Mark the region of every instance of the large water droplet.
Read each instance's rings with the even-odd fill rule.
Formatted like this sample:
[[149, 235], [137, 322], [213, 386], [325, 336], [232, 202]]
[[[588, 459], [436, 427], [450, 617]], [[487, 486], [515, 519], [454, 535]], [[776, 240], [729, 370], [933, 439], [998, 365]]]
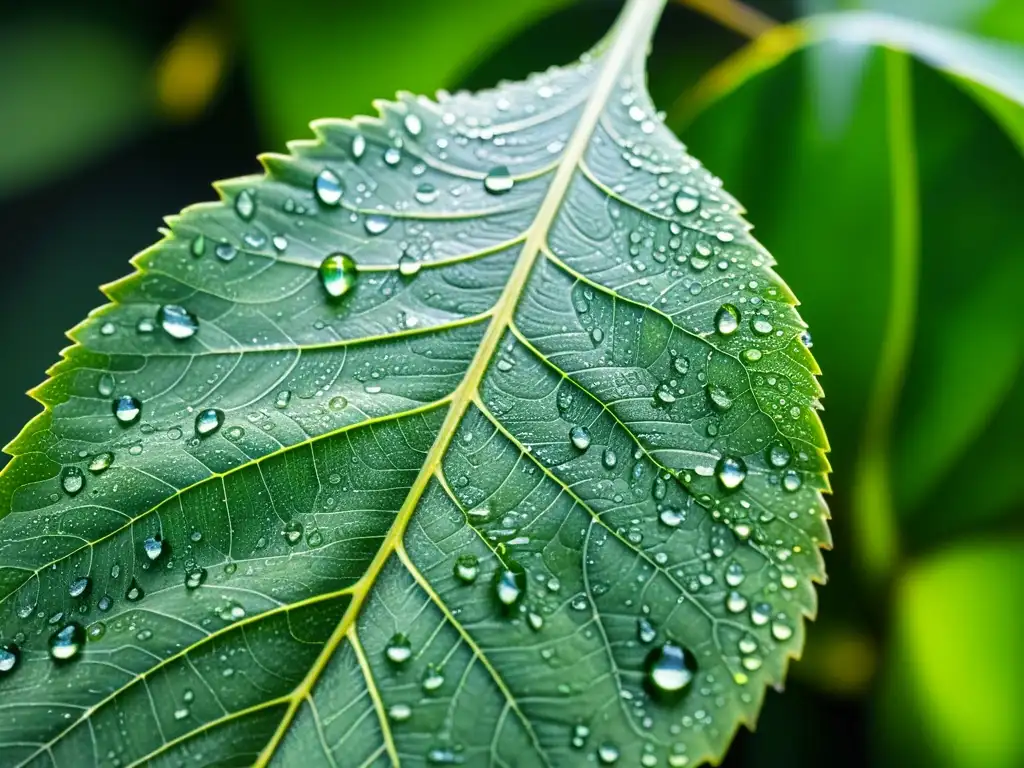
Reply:
[[224, 413], [218, 409], [206, 409], [197, 414], [195, 421], [195, 431], [198, 436], [203, 437], [214, 433], [220, 428], [224, 420]]
[[591, 437], [589, 432], [585, 426], [575, 426], [570, 430], [569, 437], [574, 447], [581, 451], [586, 451], [589, 447], [591, 443]]
[[358, 274], [355, 261], [347, 255], [340, 253], [334, 253], [325, 258], [319, 268], [320, 279], [328, 295], [334, 298], [341, 297], [354, 287]]
[[739, 310], [733, 304], [723, 304], [715, 315], [715, 326], [718, 333], [724, 335], [730, 335], [736, 332], [739, 326], [740, 316]]
[[163, 541], [161, 535], [153, 535], [145, 539], [143, 543], [143, 549], [149, 561], [156, 561], [162, 555], [164, 547]]
[[414, 195], [416, 200], [420, 203], [426, 205], [433, 203], [439, 198], [439, 190], [433, 184], [426, 182], [422, 182], [417, 188]]
[[718, 480], [722, 487], [728, 490], [733, 490], [739, 487], [743, 482], [747, 473], [746, 466], [740, 458], [724, 457], [717, 462], [716, 473]]
[[248, 190], [244, 190], [235, 197], [235, 208], [236, 212], [242, 219], [247, 221], [251, 219], [255, 212], [256, 204], [254, 194]]
[[666, 508], [660, 511], [659, 517], [660, 521], [667, 526], [673, 528], [678, 527], [684, 520], [684, 516], [682, 512], [673, 508]]
[[91, 585], [90, 578], [83, 576], [77, 578], [70, 583], [69, 588], [69, 595], [74, 598], [80, 597], [84, 595], [88, 592]]
[[170, 336], [175, 339], [181, 340], [189, 338], [197, 332], [199, 326], [198, 318], [183, 307], [178, 305], [164, 305], [159, 308], [156, 319], [163, 330]]
[[699, 206], [700, 202], [698, 198], [681, 191], [676, 195], [674, 200], [677, 210], [684, 214], [694, 213]]
[[423, 675], [421, 683], [424, 692], [433, 692], [439, 689], [445, 683], [445, 678], [441, 670], [435, 664], [429, 664]]
[[385, 654], [388, 660], [396, 664], [403, 664], [411, 658], [412, 652], [410, 641], [403, 633], [396, 633], [390, 639], [385, 649]]
[[314, 186], [317, 198], [325, 205], [333, 206], [339, 204], [344, 192], [342, 184], [339, 178], [335, 173], [328, 169], [324, 169], [316, 178]]
[[469, 584], [474, 582], [478, 576], [479, 572], [479, 562], [477, 556], [471, 553], [465, 553], [458, 556], [453, 567], [453, 572], [454, 576], [463, 582]]
[[491, 194], [498, 195], [506, 193], [512, 189], [514, 185], [514, 180], [509, 170], [506, 166], [496, 166], [489, 171], [484, 180], [484, 187]]
[[84, 474], [80, 468], [76, 466], [68, 466], [63, 469], [61, 476], [61, 483], [65, 492], [70, 495], [74, 495], [81, 491], [84, 486], [85, 479]]
[[303, 526], [301, 522], [293, 519], [287, 522], [282, 529], [282, 535], [288, 545], [295, 545], [301, 540], [303, 532]]
[[667, 642], [650, 651], [645, 660], [645, 684], [648, 690], [654, 697], [664, 701], [678, 701], [693, 681], [697, 671], [696, 659], [690, 651], [673, 642]]
[[422, 130], [422, 122], [417, 114], [413, 113], [407, 113], [404, 118], [404, 125], [407, 132], [413, 136], [418, 136]]
[[85, 630], [80, 624], [73, 622], [68, 624], [52, 636], [49, 641], [49, 651], [51, 658], [60, 662], [72, 660], [79, 654], [86, 640]]
[[130, 395], [121, 395], [114, 400], [112, 406], [114, 415], [121, 424], [128, 425], [132, 424], [137, 421], [141, 413], [142, 403], [137, 399]]
[[510, 609], [518, 604], [524, 597], [527, 585], [527, 577], [523, 567], [514, 561], [510, 561], [496, 572], [494, 583], [496, 598], [503, 608]]
[[12, 672], [17, 665], [19, 658], [19, 651], [16, 645], [10, 644], [5, 645], [0, 645], [0, 675], [4, 675]]
[[606, 765], [611, 765], [617, 763], [620, 757], [620, 751], [617, 746], [609, 742], [605, 742], [598, 747], [597, 754], [600, 763]]

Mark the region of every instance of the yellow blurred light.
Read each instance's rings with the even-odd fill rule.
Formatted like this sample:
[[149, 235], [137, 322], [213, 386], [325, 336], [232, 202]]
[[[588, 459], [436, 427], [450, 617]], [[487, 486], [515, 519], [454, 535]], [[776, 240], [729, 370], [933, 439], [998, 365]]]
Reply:
[[222, 78], [227, 57], [226, 45], [222, 35], [211, 25], [202, 20], [190, 24], [176, 36], [161, 58], [156, 71], [156, 89], [160, 108], [167, 117], [181, 121], [195, 118], [205, 109], [215, 94]]

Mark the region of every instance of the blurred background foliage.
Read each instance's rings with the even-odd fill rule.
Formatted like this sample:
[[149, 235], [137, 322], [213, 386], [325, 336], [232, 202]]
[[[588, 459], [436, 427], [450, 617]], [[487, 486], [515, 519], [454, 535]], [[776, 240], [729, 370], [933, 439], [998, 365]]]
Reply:
[[[741, 201], [804, 307], [827, 396], [824, 418], [832, 446], [835, 551], [828, 556], [831, 577], [803, 659], [793, 665], [786, 696], [769, 695], [757, 732], [741, 734], [725, 763], [730, 766], [904, 765], [1013, 767], [1024, 765], [1024, 621], [1024, 323], [1019, 305], [1024, 276], [1024, 164], [1024, 3], [1016, 0], [686, 0], [669, 4], [650, 61], [651, 90], [672, 128]], [[406, 90], [477, 88], [575, 58], [603, 34], [619, 9], [616, 0], [253, 0], [230, 2], [41, 1], [4, 8], [0, 36], [0, 228], [7, 257], [2, 290], [9, 356], [1, 386], [0, 432], [11, 438], [38, 407], [21, 393], [39, 382], [70, 328], [102, 299], [90, 287], [125, 274], [128, 257], [153, 241], [162, 215], [211, 196], [210, 180], [253, 172], [260, 150], [282, 151], [286, 139], [309, 137], [309, 119], [372, 112], [372, 100]]]

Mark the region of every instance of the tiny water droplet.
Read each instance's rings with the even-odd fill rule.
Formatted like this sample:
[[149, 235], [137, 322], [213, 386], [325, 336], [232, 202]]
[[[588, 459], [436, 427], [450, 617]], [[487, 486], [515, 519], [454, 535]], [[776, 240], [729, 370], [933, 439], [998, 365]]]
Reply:
[[130, 395], [121, 395], [113, 401], [112, 407], [114, 415], [121, 424], [130, 425], [136, 422], [141, 414], [142, 403], [134, 397]]
[[641, 643], [648, 644], [654, 641], [657, 634], [656, 630], [647, 618], [642, 617], [637, 620], [637, 636]]
[[727, 490], [734, 490], [741, 486], [747, 474], [746, 466], [740, 458], [724, 457], [718, 461], [716, 469], [716, 475], [721, 486]]
[[109, 374], [105, 373], [100, 376], [97, 385], [97, 390], [100, 395], [104, 397], [108, 397], [112, 395], [114, 391], [115, 383], [114, 378]]
[[506, 193], [512, 189], [514, 185], [514, 180], [509, 170], [506, 166], [496, 166], [489, 171], [484, 180], [484, 188], [491, 194], [498, 195]]
[[512, 560], [508, 564], [499, 569], [495, 575], [494, 585], [496, 598], [503, 608], [510, 609], [518, 604], [524, 597], [527, 585], [527, 579], [525, 571], [522, 566]]
[[617, 456], [614, 450], [610, 448], [606, 448], [602, 455], [602, 462], [605, 468], [612, 469], [617, 465]]
[[338, 205], [344, 193], [342, 184], [338, 176], [332, 171], [328, 169], [324, 169], [316, 176], [314, 187], [317, 198], [324, 204], [330, 206]]
[[673, 642], [666, 642], [660, 646], [651, 650], [645, 659], [645, 684], [649, 692], [656, 698], [666, 701], [677, 701], [683, 695], [694, 679], [697, 669], [696, 659], [690, 651]]
[[403, 254], [398, 261], [398, 270], [401, 275], [407, 277], [415, 276], [420, 270], [423, 264], [417, 259], [407, 254]]
[[700, 202], [698, 198], [683, 192], [679, 192], [675, 197], [674, 201], [677, 209], [681, 213], [686, 214], [693, 213], [699, 206]]
[[437, 690], [444, 684], [445, 680], [444, 676], [440, 669], [433, 664], [428, 664], [427, 668], [424, 673], [422, 679], [422, 688], [424, 692], [433, 692]]
[[453, 572], [454, 576], [466, 584], [474, 583], [479, 573], [479, 562], [477, 556], [471, 553], [465, 553], [458, 556], [453, 567]]
[[437, 200], [440, 194], [438, 189], [433, 184], [426, 182], [419, 184], [414, 194], [416, 200], [420, 203], [426, 205], [431, 204]]
[[87, 593], [91, 585], [90, 578], [83, 576], [73, 580], [69, 586], [69, 595], [74, 598], [81, 597]]
[[740, 316], [739, 310], [733, 304], [723, 304], [715, 315], [715, 326], [718, 333], [724, 335], [730, 335], [736, 332], [739, 326]]
[[86, 640], [85, 630], [79, 623], [71, 622], [49, 638], [49, 651], [51, 658], [59, 662], [69, 661], [75, 658], [81, 650]]
[[782, 479], [782, 484], [784, 489], [789, 492], [795, 492], [802, 486], [802, 479], [800, 474], [790, 469], [789, 471], [785, 472]]
[[0, 645], [0, 675], [4, 675], [12, 672], [15, 668], [19, 660], [20, 653], [16, 645], [12, 644]]
[[347, 255], [340, 253], [334, 253], [325, 258], [319, 268], [319, 273], [322, 284], [329, 296], [333, 298], [341, 297], [354, 287], [358, 275], [355, 261]]
[[80, 492], [84, 486], [85, 478], [84, 474], [80, 468], [76, 466], [66, 466], [63, 470], [61, 476], [61, 485], [66, 493], [73, 496]]
[[574, 447], [581, 451], [586, 451], [589, 447], [591, 443], [591, 437], [589, 431], [583, 426], [577, 425], [570, 430], [569, 437]]
[[158, 310], [156, 319], [161, 328], [171, 337], [178, 340], [182, 340], [192, 337], [197, 331], [199, 326], [198, 319], [190, 312], [180, 305], [163, 305]]
[[217, 431], [222, 426], [224, 419], [224, 413], [218, 409], [205, 409], [196, 415], [195, 424], [195, 431], [198, 436], [203, 437], [210, 435]]
[[396, 664], [403, 664], [411, 658], [412, 652], [410, 641], [403, 633], [396, 633], [390, 639], [385, 649], [385, 654], [388, 660]]
[[243, 190], [235, 197], [235, 211], [242, 219], [248, 221], [254, 216], [256, 206], [254, 194], [248, 190]]
[[162, 538], [158, 535], [153, 535], [145, 539], [143, 543], [143, 549], [149, 561], [156, 561], [162, 555], [164, 547]]
[[293, 519], [287, 522], [282, 529], [282, 534], [285, 540], [288, 545], [295, 545], [301, 540], [303, 532], [303, 526], [301, 522]]
[[367, 216], [364, 222], [364, 228], [369, 235], [378, 235], [383, 233], [389, 229], [392, 223], [392, 219], [388, 216], [374, 213]]

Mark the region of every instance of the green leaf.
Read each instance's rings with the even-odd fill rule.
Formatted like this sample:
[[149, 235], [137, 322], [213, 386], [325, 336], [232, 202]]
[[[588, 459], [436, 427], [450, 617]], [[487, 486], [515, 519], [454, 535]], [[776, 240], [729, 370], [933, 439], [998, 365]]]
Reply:
[[643, 54], [663, 3], [631, 0], [607, 40], [579, 63], [486, 92], [382, 104], [380, 118], [317, 122], [318, 141], [293, 143], [290, 156], [265, 156], [266, 175], [222, 183], [223, 203], [195, 206], [170, 219], [166, 238], [136, 258], [137, 273], [106, 288], [112, 301], [71, 333], [75, 342], [34, 395], [47, 407], [14, 442], [0, 488], [0, 626], [14, 667], [0, 678], [10, 696], [0, 748], [13, 765], [118, 761], [159, 765], [194, 759], [220, 764], [491, 764], [696, 763], [722, 755], [739, 723], [753, 723], [768, 684], [781, 684], [788, 658], [800, 652], [827, 544], [824, 439], [817, 413], [820, 391], [793, 297], [740, 216], [741, 208], [661, 124], [644, 89]]
[[1019, 646], [1020, 624], [1017, 613], [1024, 596], [1024, 547], [1019, 540], [970, 542], [939, 553], [909, 568], [900, 581], [894, 615], [895, 645], [878, 699], [880, 751], [873, 763], [894, 765], [927, 764], [943, 768], [987, 766], [1010, 768], [1024, 761], [1024, 745], [1020, 738], [1019, 718], [1024, 702], [1020, 681], [1024, 668]]

